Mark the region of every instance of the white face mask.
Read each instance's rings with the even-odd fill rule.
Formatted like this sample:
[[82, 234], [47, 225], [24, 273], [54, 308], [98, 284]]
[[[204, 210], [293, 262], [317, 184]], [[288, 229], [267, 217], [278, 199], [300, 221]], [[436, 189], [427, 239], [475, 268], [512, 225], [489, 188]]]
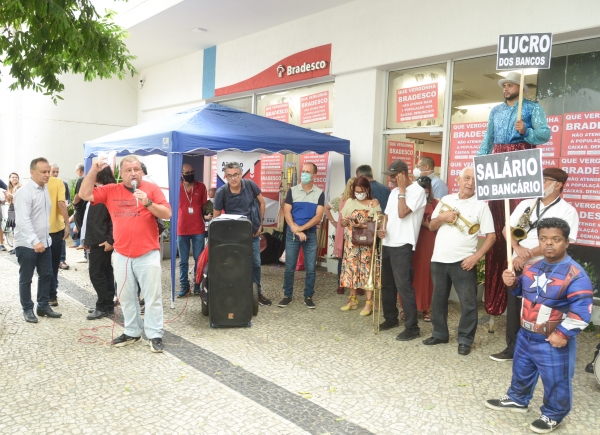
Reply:
[[421, 170], [417, 167], [415, 167], [413, 171], [413, 176], [414, 174], [415, 179], [421, 177]]
[[207, 197], [208, 201], [213, 202], [214, 202], [214, 198], [208, 198]]
[[545, 199], [546, 198], [552, 194], [557, 183], [555, 180], [548, 188], [549, 189], [544, 190], [543, 198]]
[[361, 192], [363, 193], [355, 193], [355, 196], [357, 200], [361, 201], [367, 198], [367, 193]]

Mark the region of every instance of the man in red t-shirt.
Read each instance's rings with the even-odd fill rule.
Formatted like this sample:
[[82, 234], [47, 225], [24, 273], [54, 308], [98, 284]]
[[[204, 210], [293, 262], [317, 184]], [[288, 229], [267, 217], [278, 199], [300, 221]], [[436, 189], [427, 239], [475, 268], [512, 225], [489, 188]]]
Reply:
[[[156, 184], [142, 181], [143, 173], [139, 160], [134, 156], [127, 156], [120, 162], [120, 172], [123, 182], [94, 188], [94, 184], [97, 174], [108, 165], [102, 161], [95, 161], [82, 183], [78, 194], [83, 200], [103, 204], [107, 207], [113, 223], [114, 251], [114, 273], [117, 284], [117, 290], [123, 313], [125, 330], [121, 336], [113, 340], [113, 345], [119, 347], [138, 342], [141, 338], [142, 326], [146, 334], [152, 352], [161, 352], [165, 349], [162, 341], [163, 331], [163, 317], [161, 271], [158, 228], [156, 218], [171, 219], [171, 209], [160, 188]], [[142, 322], [137, 295], [139, 282], [146, 307], [145, 317]]]
[[[202, 210], [207, 201], [207, 190], [204, 184], [195, 180], [195, 172], [193, 166], [185, 162], [182, 166], [178, 212], [177, 241], [180, 258], [180, 290], [177, 297], [183, 297], [187, 295], [190, 289], [189, 274], [189, 263], [190, 243], [192, 246], [194, 261], [194, 283], [195, 281], [197, 262], [200, 255], [204, 248], [205, 242], [205, 226]], [[199, 284], [194, 284], [194, 290], [194, 294], [200, 294], [200, 289]]]

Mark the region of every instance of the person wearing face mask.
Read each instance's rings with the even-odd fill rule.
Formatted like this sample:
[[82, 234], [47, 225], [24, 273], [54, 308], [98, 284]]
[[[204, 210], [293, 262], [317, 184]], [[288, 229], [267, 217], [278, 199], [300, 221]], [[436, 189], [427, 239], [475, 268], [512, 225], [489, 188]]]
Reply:
[[[533, 199], [526, 199], [519, 203], [510, 217], [511, 230], [517, 227], [524, 216], [529, 214], [528, 225], [523, 228], [526, 233], [526, 238], [519, 241], [512, 238], [511, 242], [513, 250], [513, 264], [516, 275], [520, 275], [525, 265], [536, 262], [542, 258], [543, 254], [539, 245], [537, 224], [543, 218], [560, 218], [567, 222], [570, 228], [569, 241], [574, 244], [577, 238], [579, 221], [577, 210], [560, 196], [569, 175], [561, 169], [552, 167], [543, 169], [544, 185], [544, 193], [543, 198]], [[507, 323], [506, 332], [506, 342], [507, 346], [503, 351], [489, 356], [494, 361], [508, 361], [513, 359], [517, 335], [520, 328], [520, 317], [522, 300], [508, 291], [507, 298], [506, 318]]]
[[[203, 208], [207, 202], [207, 190], [204, 184], [195, 180], [195, 171], [192, 165], [188, 163], [183, 163], [182, 168], [179, 202], [179, 216], [177, 228], [177, 241], [180, 258], [179, 270], [180, 272], [180, 290], [177, 296], [182, 297], [186, 296], [190, 290], [189, 271], [189, 264], [190, 244], [193, 253], [194, 263], [194, 277], [196, 276], [196, 268], [198, 259], [205, 246], [205, 225], [203, 215]], [[200, 285], [195, 283], [194, 279], [194, 294], [200, 294]]]
[[[345, 311], [358, 309], [357, 288], [366, 287], [370, 272], [370, 268], [373, 251], [372, 246], [359, 246], [352, 243], [353, 228], [359, 226], [364, 222], [376, 220], [381, 211], [378, 200], [373, 198], [369, 180], [362, 176], [356, 178], [352, 186], [351, 197], [346, 201], [341, 213], [341, 226], [346, 228], [344, 244], [344, 250], [340, 280], [340, 287], [349, 288], [350, 296], [348, 301], [340, 310]], [[370, 315], [373, 309], [372, 291], [365, 290], [366, 300], [364, 309], [360, 313], [361, 317]]]
[[313, 163], [306, 163], [302, 168], [301, 183], [289, 189], [286, 198], [284, 208], [284, 215], [288, 228], [286, 236], [286, 263], [283, 287], [284, 297], [277, 306], [284, 308], [292, 302], [294, 283], [294, 275], [300, 247], [302, 247], [304, 255], [306, 275], [304, 293], [304, 302], [307, 308], [314, 309], [315, 305], [313, 299], [316, 277], [317, 243], [316, 227], [321, 221], [324, 210], [324, 192], [314, 184], [314, 179], [317, 173], [317, 166]]
[[423, 176], [428, 176], [431, 180], [431, 189], [433, 198], [438, 199], [442, 198], [449, 193], [446, 183], [437, 176], [434, 171], [435, 166], [432, 158], [427, 156], [420, 159], [417, 163], [413, 171], [413, 173], [415, 180]]

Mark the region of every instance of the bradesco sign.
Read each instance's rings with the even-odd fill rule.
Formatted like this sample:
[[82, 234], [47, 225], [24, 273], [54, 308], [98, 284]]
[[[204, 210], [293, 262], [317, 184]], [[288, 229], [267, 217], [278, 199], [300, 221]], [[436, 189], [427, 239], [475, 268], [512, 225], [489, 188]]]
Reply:
[[543, 196], [543, 177], [541, 160], [542, 154], [541, 149], [523, 150], [475, 157], [474, 162], [476, 182], [476, 194], [478, 200], [516, 199], [538, 197]]
[[552, 41], [552, 33], [536, 33], [534, 34], [522, 34], [500, 35], [498, 43], [497, 60], [496, 70], [509, 70], [529, 68], [550, 69]]

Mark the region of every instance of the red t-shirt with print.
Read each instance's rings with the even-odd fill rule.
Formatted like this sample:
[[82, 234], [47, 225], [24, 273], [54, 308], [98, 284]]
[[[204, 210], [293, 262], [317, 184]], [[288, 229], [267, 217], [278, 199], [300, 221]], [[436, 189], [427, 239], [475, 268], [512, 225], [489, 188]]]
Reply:
[[[158, 228], [156, 217], [140, 202], [136, 203], [136, 199], [133, 195], [121, 182], [120, 184], [111, 184], [95, 188], [93, 192], [94, 203], [102, 203], [107, 207], [113, 223], [114, 249], [120, 254], [132, 258], [139, 257], [151, 251], [160, 249], [159, 242]], [[153, 183], [142, 181], [138, 188], [146, 193], [153, 203], [170, 207], [161, 189]]]
[[[180, 191], [178, 213], [178, 218], [177, 235], [184, 236], [205, 234], [205, 226], [202, 209], [207, 200], [207, 190], [205, 185], [195, 180], [192, 187], [189, 191], [185, 190], [183, 182], [180, 182]], [[190, 207], [194, 210], [190, 213]]]

